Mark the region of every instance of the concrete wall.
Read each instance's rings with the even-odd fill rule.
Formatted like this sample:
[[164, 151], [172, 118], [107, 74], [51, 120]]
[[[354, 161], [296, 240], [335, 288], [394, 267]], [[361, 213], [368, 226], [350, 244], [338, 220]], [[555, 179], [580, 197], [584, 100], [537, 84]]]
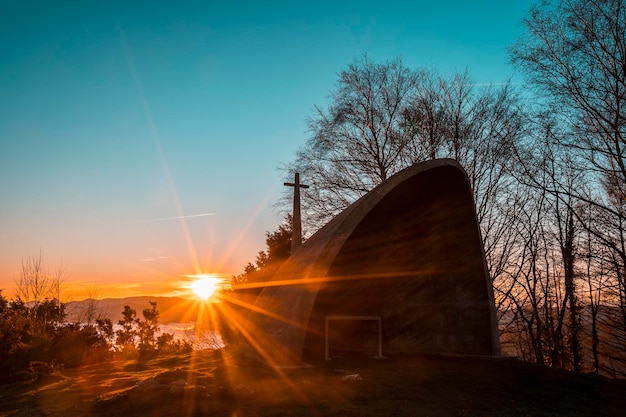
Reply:
[[[399, 172], [356, 202], [312, 236], [290, 257], [273, 278], [273, 285], [264, 289], [255, 302], [254, 312], [246, 325], [247, 338], [262, 358], [272, 365], [298, 364], [304, 359], [316, 360], [324, 357], [324, 321], [328, 315], [373, 315], [382, 317], [384, 354], [427, 352], [498, 355], [499, 347], [491, 283], [487, 271], [471, 193], [464, 170], [453, 160], [435, 160], [415, 165]], [[370, 323], [334, 323], [335, 346], [366, 354], [370, 352], [374, 335]]]
[[[484, 267], [481, 241], [476, 229], [472, 198], [462, 172], [444, 167], [429, 170], [406, 181], [394, 188], [363, 218], [340, 250], [331, 266], [328, 276], [335, 278], [359, 275], [364, 279], [331, 282], [319, 291], [311, 314], [305, 347], [305, 356], [318, 359], [322, 354], [325, 317], [331, 315], [378, 316], [382, 318], [384, 354], [411, 353], [421, 351], [478, 354], [489, 355], [493, 353], [489, 287]], [[330, 345], [358, 347], [361, 339], [364, 354], [371, 355], [372, 334], [371, 325], [356, 323], [332, 323], [333, 328], [344, 328]]]

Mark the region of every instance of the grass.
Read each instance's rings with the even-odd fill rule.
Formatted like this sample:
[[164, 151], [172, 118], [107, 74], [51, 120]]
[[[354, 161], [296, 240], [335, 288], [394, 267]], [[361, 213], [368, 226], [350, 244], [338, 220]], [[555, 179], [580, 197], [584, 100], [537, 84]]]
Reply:
[[0, 385], [0, 416], [125, 416], [303, 416], [526, 416], [620, 416], [626, 414], [626, 381], [558, 370], [509, 359], [474, 358], [433, 355], [388, 358], [383, 360], [361, 358], [323, 362], [304, 368], [276, 370], [250, 363], [234, 365], [232, 359], [225, 359], [222, 351], [201, 351], [186, 355], [153, 359], [147, 362], [116, 361], [60, 371], [35, 382]]

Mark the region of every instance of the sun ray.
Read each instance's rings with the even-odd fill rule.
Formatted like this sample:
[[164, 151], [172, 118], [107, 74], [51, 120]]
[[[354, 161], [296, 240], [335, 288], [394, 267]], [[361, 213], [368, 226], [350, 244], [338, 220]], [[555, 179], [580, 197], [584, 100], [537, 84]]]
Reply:
[[[259, 355], [267, 364], [304, 404], [309, 404], [308, 400], [293, 382], [287, 373], [285, 368], [274, 361], [273, 357], [270, 353], [276, 346], [263, 346], [260, 341], [264, 339], [262, 330], [248, 324], [247, 319], [242, 316], [241, 313], [231, 308], [226, 304], [220, 304], [215, 307], [221, 310], [225, 317], [229, 317], [229, 322], [237, 329], [239, 333]], [[239, 369], [237, 366], [225, 368], [229, 374], [229, 378], [233, 378], [233, 373]]]
[[245, 225], [241, 229], [232, 243], [227, 249], [222, 257], [222, 262], [218, 263], [217, 266], [218, 270], [222, 267], [226, 260], [232, 257], [234, 252], [241, 246], [241, 242], [243, 241], [247, 234], [247, 233], [261, 213], [264, 207], [266, 207], [271, 195], [277, 186], [269, 190], [267, 194], [259, 203]]
[[282, 286], [305, 285], [354, 280], [373, 279], [382, 279], [408, 277], [419, 275], [431, 274], [435, 274], [443, 272], [443, 270], [435, 269], [428, 270], [395, 272], [375, 273], [365, 274], [345, 275], [332, 277], [317, 277], [301, 278], [286, 280], [276, 280], [255, 282], [235, 285], [233, 287], [234, 290], [241, 289], [249, 289]]
[[170, 167], [162, 147], [159, 133], [154, 122], [149, 104], [147, 100], [141, 83], [137, 73], [131, 53], [126, 41], [124, 32], [118, 27], [120, 34], [120, 41], [125, 56], [141, 102], [147, 122], [151, 132], [152, 136], [163, 171], [167, 180], [171, 195], [174, 203], [178, 218], [180, 218], [182, 228], [186, 243], [196, 271], [199, 270], [198, 256], [189, 231], [186, 218], [180, 200], [171, 172]]
[[284, 322], [291, 325], [305, 329], [307, 327], [300, 323], [294, 322], [294, 321], [265, 309], [260, 308], [253, 304], [247, 303], [238, 299], [234, 297], [227, 296], [224, 297], [224, 301], [246, 308], [251, 311], [267, 316], [276, 320]]

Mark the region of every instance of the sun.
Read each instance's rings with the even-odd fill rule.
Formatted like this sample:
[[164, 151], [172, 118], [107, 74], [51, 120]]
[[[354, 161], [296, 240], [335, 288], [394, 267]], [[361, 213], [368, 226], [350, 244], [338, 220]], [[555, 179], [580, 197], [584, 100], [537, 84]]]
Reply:
[[189, 285], [194, 294], [199, 298], [203, 300], [207, 300], [212, 297], [222, 284], [222, 280], [214, 276], [207, 274], [202, 274], [198, 275], [192, 275], [188, 276], [195, 280]]

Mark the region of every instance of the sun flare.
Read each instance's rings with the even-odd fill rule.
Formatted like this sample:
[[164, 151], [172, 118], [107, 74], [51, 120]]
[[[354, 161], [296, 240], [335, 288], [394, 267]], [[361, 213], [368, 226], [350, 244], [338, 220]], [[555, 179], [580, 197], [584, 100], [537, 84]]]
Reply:
[[190, 288], [197, 297], [203, 300], [207, 300], [213, 296], [220, 287], [222, 283], [222, 280], [214, 276], [206, 274], [201, 274], [197, 275], [188, 276], [195, 280], [190, 284]]

